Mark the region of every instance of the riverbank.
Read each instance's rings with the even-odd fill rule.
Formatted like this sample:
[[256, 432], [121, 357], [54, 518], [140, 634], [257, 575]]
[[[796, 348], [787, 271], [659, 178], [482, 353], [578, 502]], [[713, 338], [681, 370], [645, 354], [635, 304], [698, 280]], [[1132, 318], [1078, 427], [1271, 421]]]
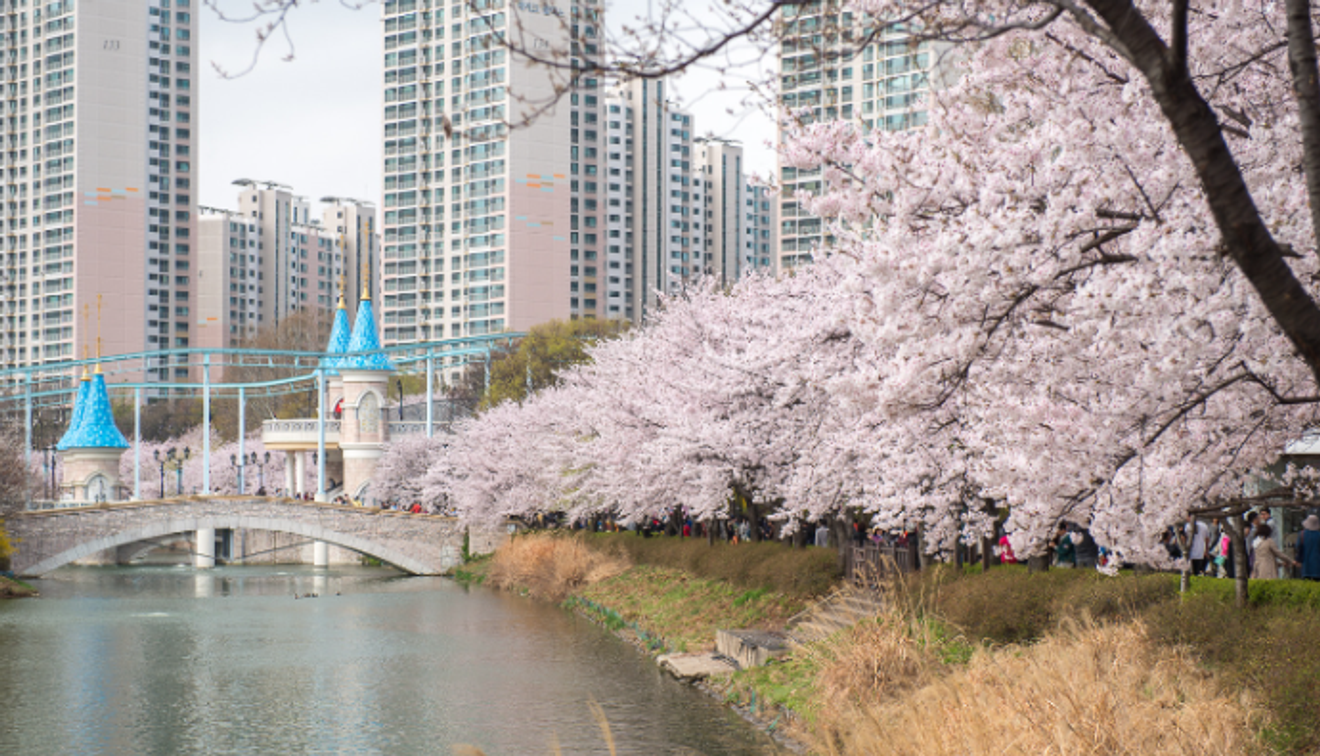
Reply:
[[[832, 636], [801, 645], [775, 663], [708, 679], [704, 687], [773, 731], [784, 732], [821, 754], [931, 754], [1050, 751], [1235, 754], [1311, 754], [1320, 748], [1320, 661], [1312, 647], [1320, 632], [1320, 586], [1290, 580], [1255, 583], [1252, 607], [1243, 613], [1231, 608], [1231, 587], [1211, 579], [1195, 580], [1190, 595], [1179, 597], [1174, 575], [1104, 577], [1092, 571], [1058, 570], [1032, 575], [1017, 568], [998, 568], [987, 574], [936, 569], [887, 592], [880, 613]], [[710, 649], [717, 629], [750, 628], [774, 631], [821, 594], [778, 590], [747, 577], [758, 558], [747, 546], [649, 538], [640, 559], [658, 562], [689, 560], [689, 569], [628, 560], [612, 574], [566, 588], [564, 605], [595, 620], [652, 655]], [[606, 559], [622, 559], [640, 537], [617, 535], [548, 539], [576, 542]], [[714, 573], [734, 569], [742, 582], [700, 573], [701, 563], [691, 564], [695, 546], [712, 550], [705, 560]], [[787, 550], [795, 554], [832, 558], [824, 549]], [[764, 582], [789, 570], [758, 572]], [[947, 713], [932, 722], [931, 710]]]
[[0, 576], [0, 599], [30, 598], [39, 595], [37, 591], [31, 586], [21, 581]]

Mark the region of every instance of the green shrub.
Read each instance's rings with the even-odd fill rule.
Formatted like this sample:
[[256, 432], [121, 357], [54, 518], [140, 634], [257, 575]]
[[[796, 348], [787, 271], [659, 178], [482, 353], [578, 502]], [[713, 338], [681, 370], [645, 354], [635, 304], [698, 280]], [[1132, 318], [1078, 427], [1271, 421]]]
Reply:
[[1135, 617], [1148, 607], [1173, 598], [1177, 592], [1177, 576], [1157, 575], [1108, 577], [1092, 570], [1058, 569], [1032, 574], [1018, 566], [1002, 566], [985, 573], [961, 573], [952, 569], [935, 570], [921, 577], [915, 589], [927, 594], [921, 611], [942, 617], [962, 629], [972, 640], [996, 643], [1024, 643], [1041, 638], [1065, 619], [1121, 620]]
[[[1320, 582], [1299, 580], [1250, 580], [1248, 586], [1249, 601], [1253, 604], [1311, 608], [1320, 610]], [[1232, 603], [1235, 596], [1235, 583], [1231, 580], [1211, 578], [1192, 578], [1191, 585], [1192, 593], [1210, 595], [1223, 602]]]
[[[1180, 601], [1163, 603], [1144, 614], [1151, 637], [1163, 643], [1188, 647], [1202, 660], [1225, 676], [1232, 685], [1251, 687], [1261, 695], [1274, 719], [1262, 734], [1269, 745], [1279, 753], [1320, 754], [1320, 656], [1315, 645], [1320, 637], [1320, 616], [1314, 608], [1294, 605], [1259, 603], [1241, 612], [1233, 607], [1230, 581], [1217, 581], [1230, 585], [1225, 599], [1217, 586], [1196, 586], [1198, 591]], [[1303, 591], [1273, 587], [1270, 597], [1308, 595]], [[1253, 581], [1262, 584], [1285, 584], [1296, 581]]]
[[724, 541], [711, 544], [699, 538], [654, 537], [645, 538], [633, 533], [584, 533], [586, 543], [594, 548], [625, 555], [634, 563], [677, 569], [709, 580], [722, 580], [745, 589], [763, 589], [798, 597], [808, 597], [826, 593], [841, 577], [837, 552], [832, 549], [811, 548], [796, 549], [789, 545], [776, 542], [730, 544]]

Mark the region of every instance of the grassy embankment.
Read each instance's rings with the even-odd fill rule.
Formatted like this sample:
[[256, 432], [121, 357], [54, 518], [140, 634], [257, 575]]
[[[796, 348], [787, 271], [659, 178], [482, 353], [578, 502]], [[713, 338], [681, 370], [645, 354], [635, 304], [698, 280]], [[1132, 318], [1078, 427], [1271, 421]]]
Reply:
[[[782, 662], [711, 682], [729, 698], [775, 721], [794, 720], [795, 734], [823, 753], [945, 754], [1019, 752], [1218, 754], [1320, 754], [1320, 585], [1295, 581], [1255, 582], [1249, 611], [1235, 611], [1228, 581], [1195, 580], [1190, 596], [1176, 594], [1176, 577], [1166, 575], [1103, 577], [1091, 571], [1057, 570], [1033, 576], [1018, 568], [998, 568], [985, 575], [938, 569], [890, 590], [886, 613], [832, 638], [800, 648]], [[831, 552], [819, 549], [793, 550], [774, 544], [729, 545], [620, 535], [567, 538], [519, 538], [487, 564], [490, 583], [562, 600], [654, 651], [709, 648], [717, 628], [776, 627], [837, 579]]]
[[39, 593], [31, 586], [21, 581], [0, 576], [0, 599], [34, 597]]

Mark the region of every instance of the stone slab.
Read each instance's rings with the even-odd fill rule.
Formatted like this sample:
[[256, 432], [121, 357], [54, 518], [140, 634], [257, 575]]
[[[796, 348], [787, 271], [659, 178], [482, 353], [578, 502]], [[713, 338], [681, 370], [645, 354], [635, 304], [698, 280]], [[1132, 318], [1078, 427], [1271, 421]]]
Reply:
[[679, 680], [688, 681], [700, 680], [712, 675], [727, 674], [737, 671], [735, 665], [715, 654], [701, 653], [697, 654], [668, 654], [657, 657], [657, 662], [661, 668], [667, 671]]
[[716, 653], [734, 660], [743, 669], [764, 665], [788, 652], [788, 639], [786, 635], [778, 632], [757, 630], [718, 630], [716, 636]]

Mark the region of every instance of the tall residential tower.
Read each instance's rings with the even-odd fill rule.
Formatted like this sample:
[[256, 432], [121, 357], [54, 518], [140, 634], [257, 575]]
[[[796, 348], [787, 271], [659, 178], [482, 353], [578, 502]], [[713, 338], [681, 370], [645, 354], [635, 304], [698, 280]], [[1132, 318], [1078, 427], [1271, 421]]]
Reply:
[[[933, 52], [927, 44], [917, 42], [898, 26], [887, 28], [863, 45], [856, 41], [864, 37], [869, 21], [845, 8], [841, 0], [818, 0], [804, 5], [786, 5], [781, 9], [779, 62], [781, 91], [780, 101], [786, 117], [805, 122], [847, 120], [866, 130], [902, 130], [926, 123], [923, 95], [928, 91]], [[780, 269], [787, 269], [809, 261], [814, 250], [832, 241], [820, 218], [806, 214], [794, 197], [799, 191], [818, 193], [822, 188], [820, 169], [804, 170], [780, 166], [781, 190], [777, 244]]]
[[[567, 0], [560, 4], [470, 0], [385, 0], [383, 7], [384, 57], [384, 175], [381, 314], [385, 345], [527, 329], [546, 320], [600, 315], [603, 304], [586, 269], [594, 270], [603, 248], [599, 203], [603, 195], [598, 169], [604, 132], [599, 123], [601, 84], [595, 76], [572, 78], [571, 62], [598, 53], [600, 0]], [[539, 65], [507, 50], [498, 39], [506, 33], [520, 47], [564, 62], [564, 69]]]
[[[3, 0], [0, 4], [3, 32], [4, 162], [3, 241], [0, 252], [0, 357], [5, 365], [34, 365], [79, 357], [77, 346], [94, 340], [79, 313], [100, 294], [115, 305], [104, 310], [104, 352], [111, 354], [189, 346], [196, 327], [192, 303], [197, 169], [194, 151], [198, 137], [193, 73], [196, 0], [117, 0], [113, 2]], [[159, 363], [149, 367], [149, 377], [162, 381], [187, 376], [187, 368]]]

